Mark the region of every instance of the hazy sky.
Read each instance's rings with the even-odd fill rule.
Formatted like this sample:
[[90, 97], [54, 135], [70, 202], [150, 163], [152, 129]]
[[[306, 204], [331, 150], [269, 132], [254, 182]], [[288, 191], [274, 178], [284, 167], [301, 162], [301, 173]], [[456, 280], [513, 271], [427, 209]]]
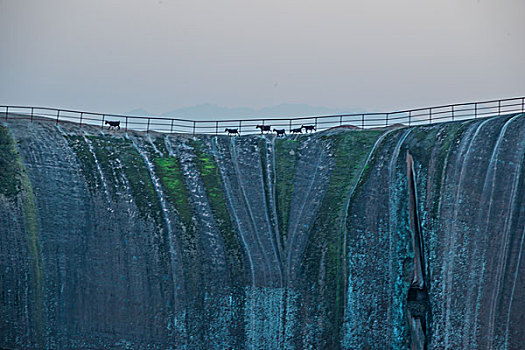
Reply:
[[439, 104], [525, 95], [525, 0], [256, 0], [0, 0], [0, 104], [19, 104], [82, 109], [118, 114], [138, 107], [156, 113], [207, 102], [230, 107], [243, 106], [257, 108], [285, 103], [304, 103], [316, 106], [362, 108], [371, 111], [386, 111]]

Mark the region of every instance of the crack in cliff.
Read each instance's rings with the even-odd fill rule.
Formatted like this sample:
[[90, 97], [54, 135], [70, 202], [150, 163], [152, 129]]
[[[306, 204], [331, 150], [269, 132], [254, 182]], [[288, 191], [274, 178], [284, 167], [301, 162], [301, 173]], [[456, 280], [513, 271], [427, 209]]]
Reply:
[[414, 252], [412, 277], [411, 285], [408, 291], [407, 300], [407, 311], [410, 328], [411, 342], [411, 349], [416, 350], [426, 350], [428, 345], [430, 332], [430, 304], [428, 292], [428, 286], [426, 282], [425, 261], [423, 246], [423, 240], [418, 212], [418, 206], [414, 162], [411, 154], [407, 151], [407, 169], [409, 202], [410, 222], [413, 252]]

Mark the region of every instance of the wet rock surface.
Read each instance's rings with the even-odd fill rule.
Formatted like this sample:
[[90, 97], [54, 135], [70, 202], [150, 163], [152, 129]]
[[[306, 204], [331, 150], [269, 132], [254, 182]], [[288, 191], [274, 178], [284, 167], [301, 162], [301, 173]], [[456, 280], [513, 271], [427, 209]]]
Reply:
[[348, 348], [440, 349], [472, 348], [517, 349], [525, 342], [525, 262], [523, 256], [525, 229], [525, 114], [420, 127], [377, 130], [338, 130], [276, 139], [273, 135], [237, 137], [145, 134], [136, 132], [108, 131], [96, 127], [9, 120], [0, 127], [0, 349], [173, 348], [201, 349], [248, 348]]

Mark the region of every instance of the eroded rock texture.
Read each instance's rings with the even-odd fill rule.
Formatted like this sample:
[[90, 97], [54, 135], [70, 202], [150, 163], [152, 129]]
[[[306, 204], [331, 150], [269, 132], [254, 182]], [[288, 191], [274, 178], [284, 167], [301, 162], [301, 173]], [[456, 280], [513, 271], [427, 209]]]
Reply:
[[93, 127], [9, 120], [0, 127], [0, 348], [90, 349], [94, 348], [195, 349], [412, 348], [416, 349], [469, 348], [517, 349], [525, 342], [525, 262], [523, 256], [525, 232], [525, 114], [421, 127], [363, 131], [342, 129], [286, 138], [270, 136], [217, 136], [163, 135], [101, 130]]

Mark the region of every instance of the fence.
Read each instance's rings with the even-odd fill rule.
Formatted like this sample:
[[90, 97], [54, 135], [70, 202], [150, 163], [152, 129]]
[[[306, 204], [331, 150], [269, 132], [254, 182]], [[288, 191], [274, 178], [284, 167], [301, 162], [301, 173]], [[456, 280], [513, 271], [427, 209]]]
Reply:
[[411, 126], [416, 125], [432, 124], [440, 122], [472, 119], [495, 115], [525, 112], [525, 96], [496, 100], [454, 104], [383, 113], [368, 113], [312, 116], [293, 118], [249, 119], [202, 121], [174, 118], [167, 118], [148, 116], [133, 116], [114, 114], [108, 114], [42, 107], [14, 106], [0, 106], [0, 115], [6, 119], [27, 119], [33, 121], [40, 120], [56, 122], [57, 126], [61, 122], [75, 122], [81, 126], [86, 124], [104, 127], [106, 121], [120, 121], [120, 125], [123, 130], [151, 131], [167, 133], [216, 134], [223, 133], [225, 128], [236, 128], [241, 134], [248, 134], [259, 133], [255, 126], [260, 125], [271, 126], [272, 129], [284, 129], [288, 132], [303, 125], [314, 125], [318, 131], [343, 126], [363, 129], [378, 127], [386, 127], [398, 124]]

